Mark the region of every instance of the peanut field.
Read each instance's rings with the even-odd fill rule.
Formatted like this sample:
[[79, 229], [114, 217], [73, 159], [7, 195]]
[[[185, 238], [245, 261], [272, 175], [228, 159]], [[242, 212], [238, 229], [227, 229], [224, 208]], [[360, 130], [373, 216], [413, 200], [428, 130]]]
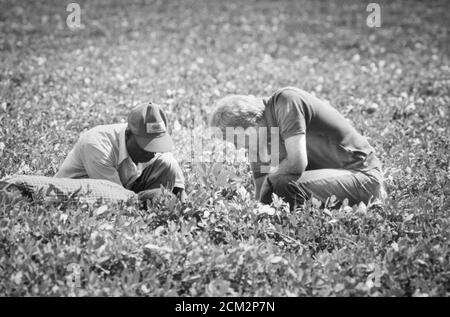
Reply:
[[[65, 201], [49, 202], [41, 194], [29, 199], [0, 190], [0, 296], [450, 296], [450, 139], [449, 128], [450, 82], [450, 3], [446, 0], [416, 1], [380, 1], [381, 27], [369, 27], [366, 22], [368, 1], [275, 1], [261, 0], [79, 1], [81, 28], [68, 27], [68, 1], [0, 0], [0, 179], [12, 174], [54, 175], [82, 132], [99, 124], [125, 122], [128, 113], [138, 102], [149, 101], [161, 104], [169, 115], [171, 131], [186, 178], [187, 204], [182, 204], [170, 198], [158, 200], [142, 211], [136, 203], [90, 204]], [[293, 212], [278, 198], [271, 206], [262, 206], [252, 198], [254, 188], [248, 164], [192, 162], [186, 149], [194, 133], [200, 133], [199, 121], [205, 125], [216, 100], [231, 93], [267, 96], [283, 86], [297, 86], [327, 100], [342, 112], [373, 145], [382, 161], [388, 198], [383, 202], [334, 208], [332, 200], [322, 206], [315, 198]], [[76, 267], [79, 285], [67, 282]]]

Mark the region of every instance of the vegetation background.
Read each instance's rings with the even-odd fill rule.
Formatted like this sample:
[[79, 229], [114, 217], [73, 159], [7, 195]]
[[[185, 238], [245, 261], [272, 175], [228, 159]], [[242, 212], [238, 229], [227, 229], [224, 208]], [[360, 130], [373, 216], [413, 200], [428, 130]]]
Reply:
[[[51, 203], [37, 196], [34, 202], [0, 191], [0, 295], [50, 295], [249, 296], [448, 296], [450, 292], [450, 217], [449, 112], [450, 94], [449, 35], [450, 5], [447, 0], [417, 1], [381, 1], [381, 28], [369, 28], [366, 23], [368, 1], [192, 1], [80, 1], [82, 29], [70, 30], [66, 24], [68, 1], [32, 1], [0, 0], [0, 178], [15, 173], [53, 175], [82, 131], [97, 125], [122, 122], [135, 103], [149, 100], [162, 104], [168, 112], [178, 153], [186, 172], [190, 202], [184, 206], [165, 198], [143, 211], [131, 203], [118, 205], [90, 205], [69, 202]], [[247, 164], [191, 164], [184, 148], [192, 131], [198, 131], [193, 119], [206, 119], [215, 100], [229, 93], [266, 95], [283, 86], [299, 86], [329, 101], [347, 116], [378, 150], [384, 165], [388, 197], [385, 203], [334, 208], [331, 200], [325, 207], [314, 200], [292, 214], [280, 200], [264, 208], [251, 199], [253, 187]], [[69, 282], [75, 268], [81, 266], [79, 286]]]

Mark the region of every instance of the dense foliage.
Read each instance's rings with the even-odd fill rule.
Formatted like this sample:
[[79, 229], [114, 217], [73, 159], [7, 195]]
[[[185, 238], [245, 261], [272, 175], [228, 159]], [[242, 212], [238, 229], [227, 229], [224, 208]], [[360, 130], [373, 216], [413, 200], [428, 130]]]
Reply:
[[[368, 14], [365, 1], [127, 1], [80, 1], [82, 30], [71, 31], [66, 25], [66, 3], [58, 1], [0, 1], [0, 178], [14, 173], [53, 175], [82, 131], [99, 124], [121, 122], [136, 102], [150, 100], [163, 104], [169, 113], [178, 156], [182, 160], [187, 180], [188, 202], [185, 206], [167, 197], [140, 211], [134, 203], [115, 205], [49, 202], [37, 194], [33, 202], [0, 190], [0, 295], [60, 295], [239, 296], [349, 296], [448, 296], [450, 292], [450, 233], [449, 96], [450, 79], [448, 19], [448, 1], [381, 1], [382, 27], [369, 29], [365, 22]], [[377, 149], [384, 164], [388, 197], [384, 203], [335, 208], [332, 199], [323, 207], [314, 199], [293, 213], [278, 199], [270, 206], [261, 206], [252, 199], [253, 186], [247, 164], [195, 164], [189, 161], [184, 148], [192, 131], [199, 131], [193, 119], [206, 119], [215, 100], [231, 92], [267, 95], [281, 86], [298, 86], [326, 99], [343, 112]], [[71, 262], [81, 266], [80, 288], [67, 282]]]

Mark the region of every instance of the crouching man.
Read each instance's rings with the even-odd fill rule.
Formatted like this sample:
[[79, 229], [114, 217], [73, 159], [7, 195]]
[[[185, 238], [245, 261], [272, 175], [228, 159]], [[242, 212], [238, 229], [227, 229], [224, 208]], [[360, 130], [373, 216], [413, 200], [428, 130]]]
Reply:
[[104, 125], [97, 126], [82, 134], [72, 150], [68, 155], [55, 177], [78, 178], [88, 178], [109, 180], [137, 193], [140, 200], [145, 201], [159, 195], [161, 185], [176, 195], [183, 201], [185, 200], [183, 172], [171, 152], [175, 148], [167, 129], [168, 124], [166, 115], [157, 104], [148, 103], [139, 106], [132, 110], [128, 117], [128, 123]]
[[[292, 209], [296, 205], [300, 205], [312, 196], [324, 202], [333, 195], [342, 202], [346, 197], [351, 205], [362, 201], [366, 203], [372, 198], [377, 198], [381, 195], [382, 181], [381, 164], [374, 151], [365, 138], [331, 105], [298, 88], [288, 87], [278, 90], [265, 100], [251, 96], [232, 95], [219, 100], [210, 120], [210, 126], [219, 128], [226, 133], [226, 127], [241, 127], [247, 131], [251, 128], [267, 130], [267, 140], [255, 142], [249, 147], [248, 135], [244, 146], [251, 152], [255, 152], [255, 144], [259, 145], [255, 161], [250, 163], [255, 183], [256, 197], [263, 203], [270, 204], [273, 192], [289, 203]], [[270, 153], [271, 142], [278, 142], [279, 165], [270, 171], [261, 159], [261, 153]], [[278, 134], [271, 138], [271, 128], [278, 128]]]

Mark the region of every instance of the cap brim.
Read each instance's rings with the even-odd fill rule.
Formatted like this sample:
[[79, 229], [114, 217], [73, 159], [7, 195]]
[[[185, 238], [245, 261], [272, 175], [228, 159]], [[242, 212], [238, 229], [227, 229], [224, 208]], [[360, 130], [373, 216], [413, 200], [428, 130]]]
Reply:
[[163, 134], [162, 136], [158, 136], [150, 138], [149, 137], [135, 136], [138, 144], [143, 150], [150, 152], [160, 152], [158, 153], [170, 152], [174, 150], [175, 149], [174, 144], [171, 137], [167, 134]]

